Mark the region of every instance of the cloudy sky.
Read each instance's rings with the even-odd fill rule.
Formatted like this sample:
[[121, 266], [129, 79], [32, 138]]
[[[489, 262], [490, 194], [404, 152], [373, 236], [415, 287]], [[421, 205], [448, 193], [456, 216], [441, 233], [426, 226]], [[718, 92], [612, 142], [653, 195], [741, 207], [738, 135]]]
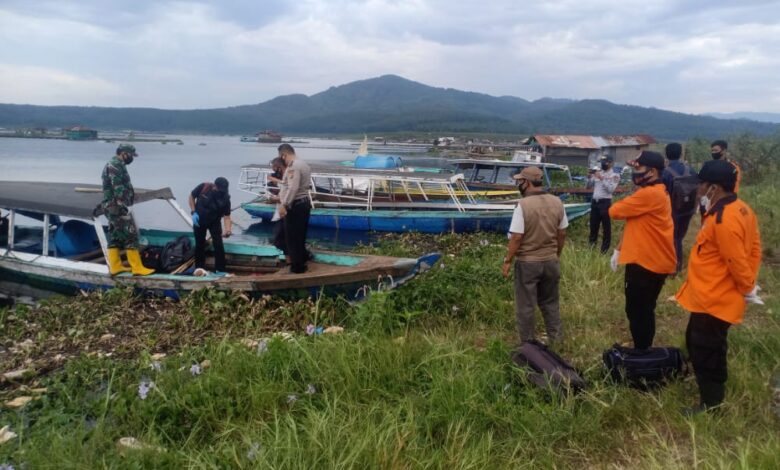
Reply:
[[433, 86], [536, 99], [541, 97], [594, 98], [687, 112], [780, 111], [780, 1], [664, 0], [278, 0], [166, 1], [126, 0], [78, 1], [0, 0], [0, 102], [8, 103], [137, 106], [183, 109], [218, 107], [261, 102], [285, 93], [315, 94], [331, 86], [386, 74], [395, 74]]

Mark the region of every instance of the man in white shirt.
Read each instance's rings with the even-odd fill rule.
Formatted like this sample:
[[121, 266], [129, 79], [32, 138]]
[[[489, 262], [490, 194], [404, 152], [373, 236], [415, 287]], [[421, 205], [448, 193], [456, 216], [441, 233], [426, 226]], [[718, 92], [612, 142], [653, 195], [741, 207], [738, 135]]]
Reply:
[[521, 342], [535, 339], [535, 309], [538, 304], [544, 319], [548, 340], [556, 343], [564, 338], [559, 308], [559, 291], [560, 269], [559, 259], [565, 242], [565, 230], [569, 224], [562, 201], [556, 196], [545, 193], [542, 188], [543, 180], [543, 172], [537, 167], [527, 167], [515, 176], [523, 196], [515, 209], [510, 226], [510, 238], [503, 266], [503, 275], [508, 278], [513, 259], [518, 258], [514, 263], [515, 281], [515, 308], [517, 324]]
[[599, 160], [600, 169], [592, 170], [588, 176], [588, 187], [593, 187], [593, 194], [591, 202], [590, 223], [590, 231], [589, 242], [591, 247], [595, 247], [598, 238], [599, 226], [603, 227], [603, 234], [601, 248], [601, 253], [608, 253], [611, 242], [611, 220], [609, 214], [609, 210], [612, 200], [612, 196], [620, 181], [620, 174], [613, 171], [613, 157], [606, 155], [602, 155]]

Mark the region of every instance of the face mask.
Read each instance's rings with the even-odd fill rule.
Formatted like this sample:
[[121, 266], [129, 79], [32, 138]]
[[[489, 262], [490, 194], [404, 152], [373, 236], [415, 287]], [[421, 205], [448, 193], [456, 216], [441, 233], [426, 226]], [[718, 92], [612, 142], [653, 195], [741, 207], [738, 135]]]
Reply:
[[126, 165], [128, 165], [132, 163], [134, 159], [134, 158], [132, 155], [128, 154], [126, 154], [124, 158], [124, 161]]
[[632, 172], [632, 181], [635, 185], [640, 186], [643, 184], [645, 178], [649, 172], [650, 171], [646, 170], [642, 172], [638, 172], [636, 171]]
[[700, 205], [704, 208], [705, 212], [710, 210], [712, 205], [711, 196], [712, 196], [711, 192], [714, 192], [715, 187], [711, 186], [707, 191], [700, 199]]
[[605, 162], [602, 162], [601, 165], [601, 169], [605, 171], [609, 169], [609, 164]]
[[519, 180], [518, 184], [517, 185], [521, 195], [524, 195], [527, 188], [524, 183], [525, 183], [524, 180]]
[[712, 152], [711, 155], [712, 159], [718, 160], [718, 159], [722, 158], [723, 154], [723, 152]]

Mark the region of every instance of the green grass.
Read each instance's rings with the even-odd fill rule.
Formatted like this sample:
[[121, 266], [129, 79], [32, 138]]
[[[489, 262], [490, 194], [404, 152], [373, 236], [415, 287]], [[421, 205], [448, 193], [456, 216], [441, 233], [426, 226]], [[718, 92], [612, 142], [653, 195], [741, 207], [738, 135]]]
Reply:
[[[744, 324], [730, 330], [728, 401], [721, 414], [684, 419], [678, 409], [695, 402], [696, 388], [690, 378], [646, 394], [605, 381], [599, 355], [613, 343], [630, 341], [623, 309], [622, 274], [609, 271], [607, 258], [585, 247], [586, 220], [573, 222], [562, 263], [562, 312], [567, 339], [558, 350], [583, 372], [590, 384], [587, 392], [574, 397], [551, 396], [526, 385], [522, 372], [512, 366], [508, 356], [516, 341], [511, 283], [499, 274], [506, 241], [502, 235], [391, 236], [378, 246], [361, 247], [357, 251], [410, 256], [437, 248], [446, 253], [439, 267], [392, 293], [376, 293], [356, 307], [337, 300], [289, 303], [268, 299], [253, 302], [236, 295], [204, 292], [178, 303], [139, 300], [122, 291], [46, 303], [39, 307], [0, 311], [3, 345], [8, 349], [30, 338], [35, 344], [26, 354], [6, 352], [0, 357], [5, 370], [24, 366], [27, 357], [35, 368], [55, 369], [25, 385], [47, 387], [46, 393], [20, 410], [3, 409], [0, 420], [20, 436], [0, 446], [0, 461], [35, 468], [702, 468], [776, 468], [780, 447], [780, 427], [771, 407], [771, 375], [780, 369], [779, 271], [766, 265], [761, 275], [767, 306], [749, 306]], [[683, 280], [669, 279], [659, 299], [657, 344], [682, 346], [687, 315], [667, 299]], [[769, 222], [780, 199], [777, 189], [766, 187], [746, 189], [744, 195], [760, 215], [766, 250], [777, 247], [779, 227]], [[240, 339], [265, 337], [278, 329], [296, 332], [293, 340], [272, 339], [263, 353], [242, 343]], [[344, 334], [306, 336], [302, 329], [312, 323], [344, 325]], [[159, 449], [119, 452], [116, 441], [128, 435]], [[32, 393], [18, 384], [5, 384], [3, 399]], [[138, 386], [143, 379], [156, 384], [144, 401], [138, 397]], [[189, 367], [208, 359], [212, 364], [199, 375], [192, 375]], [[56, 363], [48, 353], [53, 347], [69, 357]], [[151, 353], [168, 352], [155, 371]], [[108, 345], [99, 339], [107, 331], [118, 334]]]

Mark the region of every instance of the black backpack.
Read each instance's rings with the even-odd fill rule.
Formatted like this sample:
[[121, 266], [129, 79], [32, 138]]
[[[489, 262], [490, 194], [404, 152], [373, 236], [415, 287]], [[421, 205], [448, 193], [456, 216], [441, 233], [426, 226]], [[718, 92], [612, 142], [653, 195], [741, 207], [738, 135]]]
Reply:
[[162, 267], [161, 262], [164, 248], [160, 246], [153, 245], [149, 245], [142, 250], [141, 255], [142, 264], [147, 268], [152, 269], [156, 271], [161, 271]]
[[535, 340], [522, 342], [518, 350], [512, 354], [512, 360], [519, 366], [530, 370], [527, 375], [528, 380], [535, 385], [545, 390], [567, 391], [579, 392], [585, 388], [586, 383], [577, 370], [543, 344]]
[[660, 386], [671, 380], [685, 376], [688, 370], [687, 364], [680, 350], [673, 347], [654, 347], [642, 350], [615, 345], [603, 353], [603, 362], [609, 374], [614, 381], [626, 383], [630, 386], [644, 390]]
[[194, 254], [194, 249], [189, 237], [185, 235], [183, 235], [174, 240], [167, 243], [163, 249], [162, 254], [160, 267], [162, 272], [170, 272], [174, 271], [191, 258]]
[[696, 211], [698, 205], [696, 196], [699, 182], [699, 178], [696, 174], [692, 174], [689, 166], [685, 164], [685, 169], [683, 173], [679, 174], [670, 167], [665, 168], [673, 177], [670, 195], [673, 213], [679, 216], [684, 216], [693, 215]]

